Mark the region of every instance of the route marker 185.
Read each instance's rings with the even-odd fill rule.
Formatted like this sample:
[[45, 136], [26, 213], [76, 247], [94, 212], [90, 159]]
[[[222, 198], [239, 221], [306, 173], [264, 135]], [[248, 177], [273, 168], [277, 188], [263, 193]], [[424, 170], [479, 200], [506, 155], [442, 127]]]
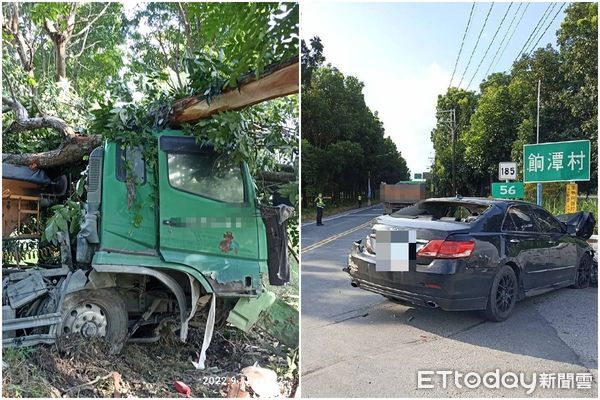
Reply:
[[517, 163], [515, 162], [500, 162], [499, 165], [499, 180], [516, 180], [517, 176]]

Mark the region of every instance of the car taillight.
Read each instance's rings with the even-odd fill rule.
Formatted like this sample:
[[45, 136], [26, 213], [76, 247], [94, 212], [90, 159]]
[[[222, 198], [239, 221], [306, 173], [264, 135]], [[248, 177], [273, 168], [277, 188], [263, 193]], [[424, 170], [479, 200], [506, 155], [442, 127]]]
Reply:
[[418, 251], [417, 255], [425, 257], [442, 258], [468, 258], [472, 253], [475, 245], [475, 241], [456, 241], [432, 240], [425, 246]]

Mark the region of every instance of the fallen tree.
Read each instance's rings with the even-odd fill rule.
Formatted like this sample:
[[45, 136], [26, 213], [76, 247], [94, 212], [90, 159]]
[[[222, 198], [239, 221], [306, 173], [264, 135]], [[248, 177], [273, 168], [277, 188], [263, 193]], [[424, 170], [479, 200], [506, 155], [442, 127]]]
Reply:
[[102, 137], [99, 135], [83, 135], [78, 133], [68, 124], [63, 120], [57, 117], [44, 115], [36, 117], [30, 117], [25, 107], [18, 100], [5, 97], [2, 98], [3, 112], [13, 111], [16, 119], [4, 130], [3, 134], [9, 134], [45, 128], [49, 128], [58, 132], [62, 137], [62, 142], [59, 148], [45, 152], [17, 154], [2, 154], [2, 161], [8, 163], [18, 165], [25, 165], [34, 168], [51, 168], [80, 161], [96, 147], [102, 143]]
[[257, 80], [254, 73], [248, 74], [240, 80], [238, 86], [225, 89], [221, 94], [210, 100], [205, 96], [193, 96], [179, 100], [173, 103], [170, 121], [172, 125], [177, 126], [183, 123], [188, 123], [207, 118], [216, 113], [225, 111], [238, 110], [264, 101], [297, 93], [299, 86], [299, 64], [297, 59], [274, 65], [266, 69]]
[[[298, 80], [299, 66], [298, 59], [270, 66], [257, 78], [255, 73], [248, 74], [243, 77], [236, 88], [228, 88], [210, 100], [201, 94], [178, 100], [173, 103], [170, 119], [170, 125], [175, 126], [208, 118], [219, 112], [237, 110], [272, 99], [289, 95], [298, 92]], [[62, 136], [62, 142], [58, 149], [37, 153], [15, 154], [2, 154], [3, 162], [19, 165], [25, 165], [43, 168], [51, 168], [80, 161], [96, 147], [102, 143], [102, 137], [98, 135], [85, 135], [77, 133], [71, 126], [62, 119], [54, 116], [44, 116], [30, 117], [24, 106], [15, 98], [2, 97], [3, 112], [14, 111], [15, 119], [3, 133], [15, 133], [44, 128], [49, 128], [54, 130]], [[277, 182], [285, 182], [295, 179], [292, 174], [280, 175], [276, 173], [266, 173], [271, 175], [265, 180], [273, 180]]]

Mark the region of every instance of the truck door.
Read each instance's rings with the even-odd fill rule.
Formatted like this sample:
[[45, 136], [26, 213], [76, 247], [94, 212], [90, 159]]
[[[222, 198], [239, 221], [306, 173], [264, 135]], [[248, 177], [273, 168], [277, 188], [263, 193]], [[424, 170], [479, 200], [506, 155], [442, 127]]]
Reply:
[[239, 290], [255, 289], [260, 286], [259, 263], [259, 250], [257, 224], [260, 214], [255, 205], [255, 196], [246, 164], [236, 163], [226, 156], [215, 152], [211, 146], [199, 146], [191, 136], [165, 136], [159, 138], [159, 209], [160, 251], [166, 261], [184, 263], [199, 269], [215, 283], [242, 282], [242, 287], [236, 286]]

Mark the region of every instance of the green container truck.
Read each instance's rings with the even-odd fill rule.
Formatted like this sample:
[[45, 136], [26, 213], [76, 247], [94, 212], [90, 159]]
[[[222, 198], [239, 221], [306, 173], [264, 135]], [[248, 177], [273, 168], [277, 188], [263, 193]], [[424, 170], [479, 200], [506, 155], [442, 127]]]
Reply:
[[[85, 216], [73, 250], [67, 232], [60, 232], [61, 264], [24, 269], [3, 267], [3, 347], [53, 343], [59, 335], [75, 333], [88, 337], [105, 337], [112, 345], [113, 351], [119, 351], [126, 341], [157, 341], [160, 329], [167, 323], [176, 324], [181, 341], [185, 341], [190, 323], [200, 309], [209, 309], [206, 333], [212, 332], [215, 321], [229, 321], [245, 330], [249, 329], [264, 309], [272, 305], [275, 300], [262, 301], [262, 274], [268, 274], [271, 285], [283, 285], [289, 281], [286, 222], [293, 209], [286, 206], [263, 206], [258, 204], [253, 180], [245, 163], [234, 163], [225, 155], [217, 153], [210, 145], [200, 145], [180, 130], [157, 131], [158, 151], [157, 178], [140, 148], [125, 148], [111, 141], [92, 151], [89, 158]], [[297, 311], [288, 309], [286, 317], [286, 342], [291, 345], [297, 344]]]

